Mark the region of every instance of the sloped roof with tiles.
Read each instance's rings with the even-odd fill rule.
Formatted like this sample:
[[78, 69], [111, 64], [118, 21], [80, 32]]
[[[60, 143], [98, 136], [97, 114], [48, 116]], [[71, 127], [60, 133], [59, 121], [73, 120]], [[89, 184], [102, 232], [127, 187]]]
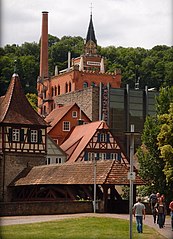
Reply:
[[[52, 184], [56, 185], [63, 184], [69, 185], [80, 184], [84, 184], [86, 185], [93, 184], [94, 180], [93, 170], [94, 166], [93, 162], [80, 162], [76, 163], [56, 165], [36, 166], [30, 169], [26, 168], [9, 186], [15, 186], [38, 185], [47, 185]], [[119, 161], [115, 160], [102, 160], [97, 162], [96, 184], [101, 184], [99, 185], [105, 184], [124, 185], [128, 185], [129, 181], [127, 178], [129, 168], [124, 165], [122, 165]], [[133, 184], [142, 185], [145, 184], [138, 175], [136, 175], [136, 179]]]
[[78, 107], [79, 107], [76, 103], [72, 103], [74, 104], [71, 104], [60, 107], [55, 108], [53, 111], [51, 111], [49, 115], [45, 118], [46, 122], [50, 124], [50, 127], [48, 127], [48, 132], [50, 132], [55, 125], [71, 110], [75, 105]]
[[68, 162], [73, 162], [77, 161], [82, 152], [84, 151], [87, 145], [99, 129], [100, 130], [108, 130], [109, 132], [109, 129], [105, 121], [101, 120], [103, 121], [98, 121], [89, 123], [87, 124], [76, 126], [72, 132], [67, 140], [62, 144], [60, 146], [68, 155]]
[[0, 123], [13, 124], [34, 125], [45, 127], [47, 127], [47, 124], [42, 117], [38, 115], [38, 114], [32, 107], [26, 97], [22, 88], [18, 74], [13, 74], [10, 84], [6, 93], [5, 96], [1, 98], [0, 103]]

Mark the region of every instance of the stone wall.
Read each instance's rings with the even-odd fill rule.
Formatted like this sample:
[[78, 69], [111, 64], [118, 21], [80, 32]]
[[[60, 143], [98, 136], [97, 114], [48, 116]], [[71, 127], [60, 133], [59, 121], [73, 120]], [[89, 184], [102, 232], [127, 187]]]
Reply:
[[68, 104], [77, 103], [77, 104], [85, 114], [89, 117], [91, 121], [97, 121], [99, 118], [99, 87], [88, 87], [90, 88], [85, 88], [82, 90], [80, 90], [62, 95], [58, 96], [57, 95], [56, 102], [58, 104]]
[[16, 202], [4, 203], [0, 203], [0, 216], [15, 216], [36, 215], [46, 215], [60, 214], [81, 213], [88, 213], [93, 212], [93, 206], [92, 202], [88, 201], [83, 201], [63, 202], [43, 202], [39, 201], [41, 202]]
[[11, 201], [11, 196], [7, 189], [8, 186], [23, 169], [29, 166], [29, 167], [41, 165], [45, 164], [46, 158], [46, 156], [45, 155], [25, 154], [10, 153], [6, 153], [4, 156], [2, 161], [0, 165], [1, 169], [0, 171], [2, 180], [0, 184], [0, 201]]

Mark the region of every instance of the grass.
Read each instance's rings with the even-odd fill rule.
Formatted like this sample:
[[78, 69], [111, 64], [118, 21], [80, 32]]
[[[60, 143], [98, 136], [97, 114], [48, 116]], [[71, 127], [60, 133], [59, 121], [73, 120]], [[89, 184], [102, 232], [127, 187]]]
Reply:
[[[1, 235], [0, 239], [61, 239], [129, 239], [129, 222], [126, 220], [109, 218], [105, 218], [85, 217], [86, 218], [67, 219], [48, 222], [28, 224], [18, 225], [4, 226], [0, 227], [1, 231]], [[136, 231], [136, 225], [134, 222], [133, 227], [133, 239], [166, 239], [153, 229], [145, 225], [144, 226], [144, 233], [139, 235]]]

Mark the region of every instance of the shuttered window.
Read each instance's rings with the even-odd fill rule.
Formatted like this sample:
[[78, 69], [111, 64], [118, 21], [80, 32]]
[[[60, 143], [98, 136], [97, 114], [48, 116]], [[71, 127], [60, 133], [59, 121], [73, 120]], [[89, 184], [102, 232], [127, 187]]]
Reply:
[[31, 129], [33, 130], [28, 130], [27, 135], [28, 139], [28, 143], [40, 143], [38, 144], [42, 143], [42, 131], [40, 130], [35, 130]]

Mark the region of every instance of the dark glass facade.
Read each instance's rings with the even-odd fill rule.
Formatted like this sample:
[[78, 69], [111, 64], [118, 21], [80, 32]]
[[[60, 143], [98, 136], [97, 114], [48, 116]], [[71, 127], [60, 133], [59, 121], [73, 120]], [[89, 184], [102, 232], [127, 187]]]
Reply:
[[[139, 90], [129, 89], [127, 85], [127, 88], [123, 89], [122, 88], [118, 89], [113, 88], [109, 88], [109, 119], [108, 124], [113, 134], [118, 137], [119, 142], [120, 142], [127, 154], [129, 154], [129, 140], [125, 133], [130, 131], [130, 126], [133, 124], [135, 128], [135, 132], [139, 132], [141, 134], [143, 130], [144, 123], [147, 115], [154, 115], [156, 112], [155, 106], [156, 102], [156, 95], [159, 93], [155, 91], [148, 91], [147, 87], [143, 90]], [[135, 147], [141, 144], [140, 136], [135, 136]]]

